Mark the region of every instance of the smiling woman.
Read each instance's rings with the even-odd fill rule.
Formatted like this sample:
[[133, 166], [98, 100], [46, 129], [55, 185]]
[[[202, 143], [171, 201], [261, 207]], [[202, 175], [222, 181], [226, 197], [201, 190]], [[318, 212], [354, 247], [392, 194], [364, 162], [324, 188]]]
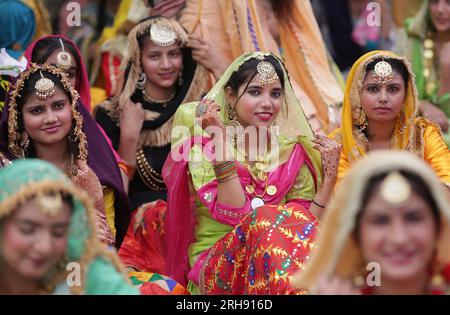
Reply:
[[[360, 160], [338, 186], [335, 195], [325, 215], [317, 243], [317, 250], [313, 252], [304, 271], [298, 274], [295, 281], [297, 288], [305, 289], [311, 294], [415, 294], [450, 294], [450, 211], [449, 192], [441, 184], [433, 170], [422, 160], [412, 153], [401, 151], [380, 150], [369, 154]], [[378, 266], [371, 270], [370, 266]]]
[[[163, 176], [168, 188], [168, 205], [165, 218], [166, 240], [166, 274], [182, 284], [187, 284], [192, 294], [285, 294], [289, 291], [290, 277], [308, 260], [317, 230], [318, 221], [336, 180], [340, 148], [333, 140], [315, 136], [296, 97], [283, 62], [271, 53], [253, 52], [243, 54], [232, 63], [217, 83], [201, 101], [183, 104], [175, 114], [172, 150], [163, 168]], [[178, 131], [189, 127], [189, 133], [179, 135]]]
[[[89, 151], [88, 140], [92, 144], [100, 142], [94, 136], [102, 137], [100, 132], [95, 133], [95, 129], [85, 126], [85, 121], [79, 111], [78, 94], [70, 84], [65, 75], [57, 68], [46, 64], [39, 66], [35, 64], [31, 64], [30, 68], [23, 72], [13, 86], [7, 105], [8, 110], [2, 113], [2, 121], [5, 121], [4, 130], [6, 137], [2, 139], [6, 142], [9, 152], [5, 152], [9, 159], [37, 157], [51, 162], [63, 171], [79, 186], [88, 192], [95, 202], [98, 225], [98, 236], [106, 244], [119, 246], [127, 228], [129, 217], [127, 202], [125, 198], [118, 168], [113, 169], [105, 176], [104, 171], [106, 167], [98, 167], [95, 159], [88, 159]], [[109, 209], [114, 215], [111, 223], [107, 221], [105, 208]]]
[[185, 31], [177, 21], [161, 17], [145, 19], [137, 24], [130, 32], [128, 36], [128, 56], [123, 60], [124, 72], [119, 84], [120, 87], [113, 98], [96, 107], [95, 113], [95, 119], [104, 130], [111, 140], [114, 147], [118, 152], [131, 171], [129, 175], [129, 196], [133, 210], [145, 203], [160, 199], [165, 200], [167, 191], [161, 176], [161, 170], [164, 162], [170, 150], [171, 132], [174, 114], [178, 107], [184, 102], [199, 100], [205, 91], [207, 76], [206, 70], [192, 59], [191, 49], [186, 47], [187, 35]]
[[[93, 215], [95, 211], [93, 203], [85, 192], [77, 188], [63, 172], [50, 163], [40, 160], [28, 159], [16, 161], [11, 165], [4, 167], [0, 172], [0, 235], [1, 242], [0, 261], [0, 294], [138, 294], [137, 290], [128, 283], [123, 274], [123, 270], [115, 254], [104, 249], [97, 239], [96, 224]], [[76, 280], [70, 285], [67, 273], [69, 264], [78, 266], [79, 274], [71, 274]]]

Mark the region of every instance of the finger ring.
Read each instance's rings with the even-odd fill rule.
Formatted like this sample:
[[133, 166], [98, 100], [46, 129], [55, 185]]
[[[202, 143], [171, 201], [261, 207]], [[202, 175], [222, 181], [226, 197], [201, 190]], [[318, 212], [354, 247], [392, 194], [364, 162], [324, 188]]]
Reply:
[[196, 115], [197, 117], [201, 117], [205, 114], [207, 110], [207, 106], [205, 104], [201, 103], [199, 103], [196, 109]]

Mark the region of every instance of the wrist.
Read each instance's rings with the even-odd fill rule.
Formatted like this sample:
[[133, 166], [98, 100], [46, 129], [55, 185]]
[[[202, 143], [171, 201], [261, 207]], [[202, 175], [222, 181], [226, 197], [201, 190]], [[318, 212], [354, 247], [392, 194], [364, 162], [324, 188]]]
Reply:
[[119, 161], [118, 164], [119, 168], [123, 170], [126, 174], [128, 178], [131, 181], [133, 179], [135, 172], [135, 166], [133, 166], [129, 164], [124, 161]]
[[139, 140], [139, 134], [135, 135], [135, 134], [125, 132], [121, 132], [120, 137], [120, 143], [126, 144], [127, 147], [131, 145], [136, 145], [136, 147]]
[[216, 178], [219, 183], [222, 183], [232, 179], [236, 177], [237, 175], [237, 166], [235, 161], [233, 160], [229, 160], [231, 161], [218, 162], [214, 162], [213, 167]]
[[324, 205], [316, 201], [314, 200], [316, 199], [313, 199], [311, 200], [312, 204], [313, 204], [322, 209], [325, 209], [326, 207], [326, 205]]

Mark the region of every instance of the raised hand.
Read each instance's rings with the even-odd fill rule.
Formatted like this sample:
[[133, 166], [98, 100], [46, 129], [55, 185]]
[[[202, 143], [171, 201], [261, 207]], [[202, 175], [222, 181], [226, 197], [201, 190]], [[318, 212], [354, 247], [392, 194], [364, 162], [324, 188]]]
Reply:
[[128, 100], [123, 106], [120, 111], [119, 122], [120, 128], [122, 133], [127, 135], [126, 139], [138, 139], [143, 125], [144, 119], [144, 111], [140, 102], [136, 104]]
[[330, 180], [328, 181], [334, 182], [337, 180], [338, 170], [339, 163], [342, 146], [335, 141], [325, 136], [320, 135], [316, 135], [316, 138], [311, 141], [315, 144], [313, 148], [317, 149], [321, 154], [323, 171], [324, 175], [324, 181]]

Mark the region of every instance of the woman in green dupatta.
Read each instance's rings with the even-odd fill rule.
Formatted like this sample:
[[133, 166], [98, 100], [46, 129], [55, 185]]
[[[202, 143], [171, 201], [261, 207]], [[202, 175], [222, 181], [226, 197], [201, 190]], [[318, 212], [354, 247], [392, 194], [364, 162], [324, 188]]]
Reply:
[[[163, 176], [168, 189], [168, 205], [165, 221], [167, 255], [165, 260], [166, 274], [183, 285], [189, 280], [188, 288], [192, 293], [213, 294], [287, 294], [290, 289], [290, 275], [301, 268], [309, 256], [320, 215], [332, 191], [336, 177], [340, 147], [325, 137], [315, 137], [295, 95], [282, 61], [271, 53], [254, 52], [244, 54], [232, 63], [222, 77], [201, 102], [183, 104], [175, 115], [172, 133], [172, 149], [163, 169]], [[222, 148], [226, 148], [226, 156], [221, 156]]]
[[450, 109], [450, 3], [446, 0], [425, 0], [419, 12], [418, 12], [415, 17], [405, 20], [405, 30], [401, 31], [397, 44], [396, 52], [407, 57], [412, 64], [416, 79], [417, 88], [421, 104], [420, 108], [423, 115], [430, 120], [437, 122], [440, 126], [443, 132], [446, 144], [450, 147], [450, 132], [449, 127]]
[[28, 159], [19, 161], [0, 169], [0, 294], [138, 294], [138, 290], [128, 283], [123, 273], [119, 258], [102, 247], [96, 236], [94, 216], [95, 210], [92, 202], [84, 191], [78, 190], [63, 173], [50, 163], [40, 160]]

